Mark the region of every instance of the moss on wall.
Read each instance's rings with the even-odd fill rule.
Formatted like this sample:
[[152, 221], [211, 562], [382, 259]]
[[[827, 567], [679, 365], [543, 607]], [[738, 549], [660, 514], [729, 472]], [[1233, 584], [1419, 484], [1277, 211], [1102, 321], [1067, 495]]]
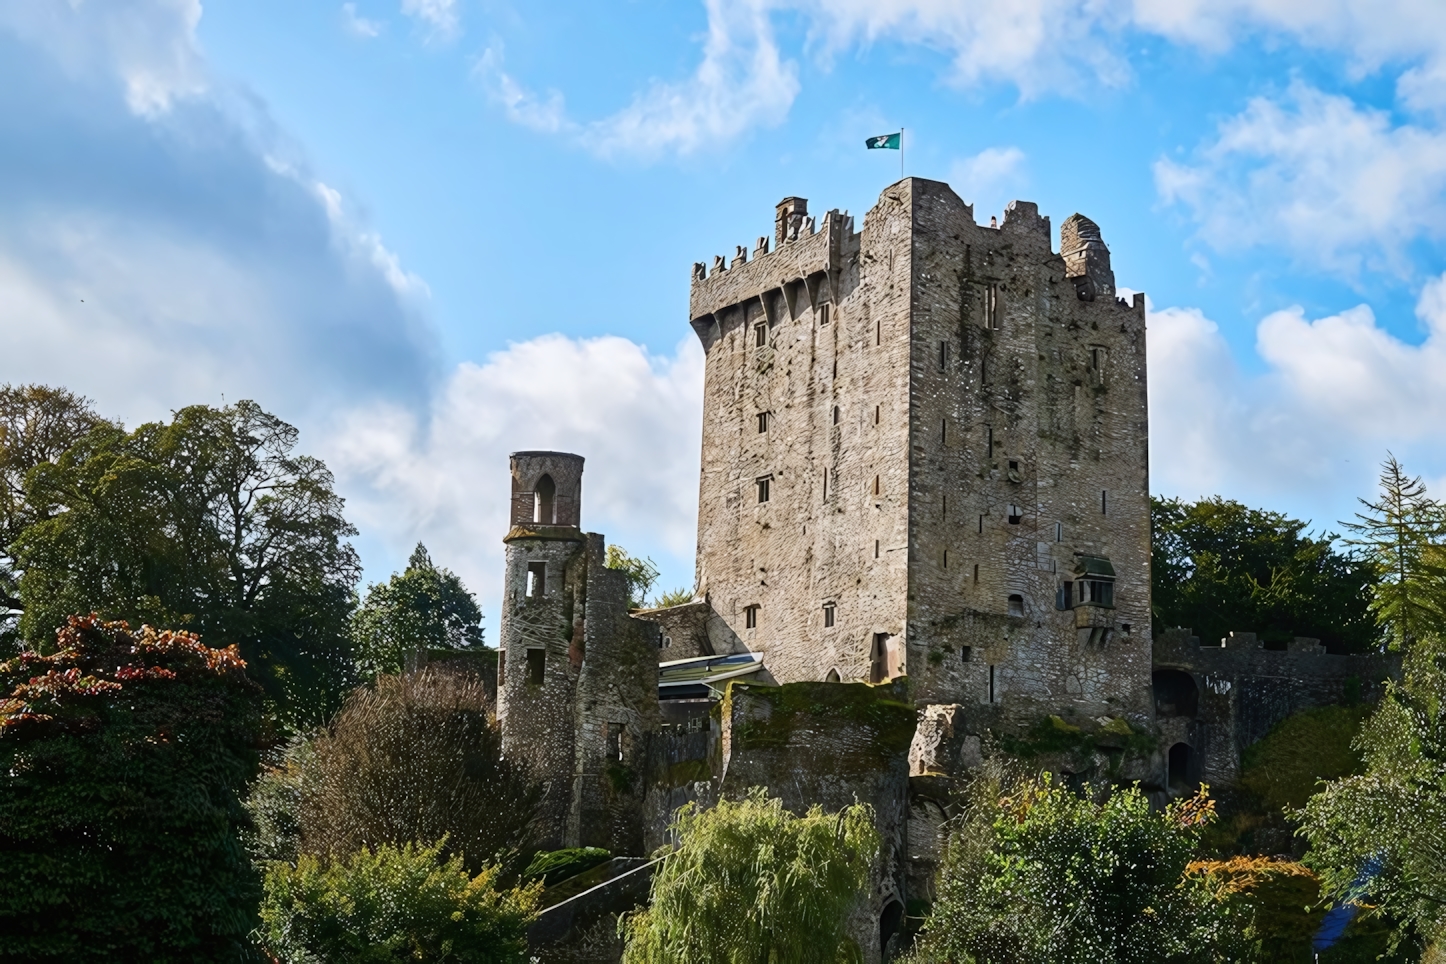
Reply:
[[731, 684], [725, 696], [723, 711], [726, 718], [733, 719], [735, 690], [752, 701], [767, 705], [763, 712], [750, 711], [748, 718], [735, 727], [733, 738], [737, 747], [784, 747], [790, 745], [797, 731], [827, 729], [840, 723], [873, 731], [872, 745], [881, 757], [887, 758], [907, 750], [916, 729], [917, 713], [913, 705], [895, 698], [900, 695], [897, 684], [877, 686], [861, 683], [834, 683], [798, 682], [777, 687]]
[[1090, 730], [1070, 723], [1056, 715], [1050, 715], [1035, 722], [1022, 734], [996, 734], [997, 745], [1008, 754], [1027, 760], [1049, 755], [1066, 755], [1081, 759], [1089, 757], [1098, 752], [1112, 756], [1140, 755], [1153, 751], [1157, 744], [1156, 737], [1145, 731], [1134, 727], [1122, 718], [1112, 718]]
[[1327, 706], [1298, 713], [1277, 724], [1264, 739], [1245, 750], [1242, 758], [1241, 787], [1257, 796], [1266, 808], [1277, 811], [1285, 806], [1300, 807], [1318, 790], [1317, 782], [1322, 779], [1330, 780], [1360, 772], [1361, 756], [1351, 745], [1370, 709], [1367, 705], [1352, 706]]

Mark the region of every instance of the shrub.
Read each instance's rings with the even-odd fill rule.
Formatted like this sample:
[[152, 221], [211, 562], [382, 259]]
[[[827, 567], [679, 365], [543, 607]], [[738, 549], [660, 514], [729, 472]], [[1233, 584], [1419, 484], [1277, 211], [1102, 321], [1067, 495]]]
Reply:
[[481, 678], [429, 669], [413, 675], [379, 677], [374, 689], [356, 689], [332, 724], [313, 739], [307, 761], [297, 761], [292, 776], [299, 779], [299, 851], [316, 855], [342, 857], [365, 848], [447, 838], [447, 852], [460, 855], [473, 872], [505, 853], [528, 852], [539, 792], [520, 768], [501, 758], [501, 740]]
[[688, 804], [678, 812], [671, 829], [679, 845], [666, 858], [653, 877], [650, 908], [625, 918], [620, 926], [627, 938], [623, 964], [731, 964], [746, 961], [830, 964], [858, 956], [858, 948], [844, 936], [845, 919], [860, 896], [879, 846], [872, 808], [858, 803], [834, 814], [814, 806], [801, 818], [783, 809], [780, 799], [767, 799], [765, 790], [756, 787], [742, 802], [723, 801], [705, 811]]
[[1052, 781], [1049, 774], [1021, 779], [994, 762], [974, 779], [965, 811], [954, 826], [941, 869], [927, 935], [915, 959], [922, 961], [965, 961], [983, 964], [1100, 964], [1104, 962], [1182, 962], [1236, 960], [1247, 919], [1243, 909], [1204, 878], [1186, 875], [1202, 827], [1213, 818], [1212, 802], [1203, 794], [1156, 812], [1137, 788], [1117, 790], [1098, 800], [1090, 790], [1078, 795]]
[[237, 836], [247, 822], [238, 797], [256, 768], [261, 689], [248, 680], [235, 648], [207, 649], [194, 635], [142, 629], [133, 635], [125, 624], [73, 617], [58, 634], [56, 653], [47, 657], [28, 651], [0, 665], [0, 924], [6, 960], [73, 962], [131, 960], [154, 962], [239, 959], [246, 955], [246, 935], [253, 927], [261, 886]]
[[551, 886], [603, 863], [611, 858], [611, 854], [603, 848], [585, 847], [537, 853], [522, 874], [525, 880], [539, 880], [546, 886]]
[[464, 964], [520, 964], [525, 960], [526, 934], [541, 885], [503, 891], [496, 888], [497, 867], [487, 867], [475, 877], [468, 874], [459, 858], [441, 859], [442, 841], [429, 845], [378, 846], [336, 861], [301, 855], [295, 866], [275, 861], [266, 872], [261, 934], [268, 951], [285, 964], [320, 964], [327, 961], [366, 964], [420, 960]]

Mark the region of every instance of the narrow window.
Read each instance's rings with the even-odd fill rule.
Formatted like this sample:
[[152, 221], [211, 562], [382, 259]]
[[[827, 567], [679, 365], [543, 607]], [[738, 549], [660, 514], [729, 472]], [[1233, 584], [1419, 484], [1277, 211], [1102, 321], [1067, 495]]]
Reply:
[[827, 500], [828, 496], [829, 476], [829, 470], [825, 467], [823, 470], [823, 480], [822, 484], [823, 494], [823, 499]]
[[622, 733], [625, 728], [625, 723], [610, 722], [604, 724], [606, 736], [607, 757], [608, 761], [619, 761], [623, 760], [622, 745]]
[[999, 293], [999, 286], [991, 283], [988, 287], [986, 294], [986, 305], [987, 327], [996, 331], [1000, 328]]
[[830, 324], [830, 306], [827, 302], [820, 306], [819, 317], [821, 326]]
[[767, 323], [760, 323], [754, 326], [755, 342], [755, 347], [765, 347], [767, 343]]
[[1012, 616], [1024, 616], [1024, 603], [1022, 595], [1018, 594], [1010, 594], [1007, 599], [1008, 609], [1008, 614]]
[[991, 704], [995, 702], [995, 665], [989, 665], [989, 701]]
[[1062, 542], [1062, 522], [1056, 522], [1055, 531], [1056, 542]]
[[1102, 514], [1107, 514], [1107, 490], [1101, 489], [1101, 508]]
[[987, 457], [992, 459], [994, 446], [993, 431], [992, 427], [986, 427], [986, 441]]
[[672, 640], [670, 636], [664, 635], [660, 637], [659, 649], [665, 649], [670, 648], [672, 644]]
[[943, 568], [948, 569], [948, 550], [944, 548], [942, 555], [942, 564]]
[[528, 564], [525, 593], [526, 598], [542, 597], [545, 593], [545, 580], [546, 562], [530, 562]]
[[941, 445], [947, 443], [947, 419], [941, 419]]
[[765, 411], [757, 414], [758, 433], [762, 434], [767, 432], [769, 427], [769, 413]]
[[545, 664], [545, 650], [538, 648], [528, 648], [526, 652], [527, 658], [527, 670], [528, 674], [527, 681], [529, 685], [540, 686], [544, 684]]
[[874, 553], [874, 558], [878, 559], [880, 556], [880, 540], [875, 540]]
[[770, 498], [771, 476], [767, 476], [756, 479], [758, 502], [760, 504], [769, 502]]
[[981, 535], [983, 531], [984, 515], [978, 515], [978, 531]]
[[760, 607], [756, 604], [745, 607], [745, 628], [749, 629], [753, 629], [757, 627], [758, 612]]
[[823, 606], [823, 619], [825, 628], [832, 628], [835, 624], [835, 605], [832, 603], [828, 603]]
[[539, 524], [548, 525], [554, 524], [555, 520], [555, 511], [554, 511], [556, 486], [550, 475], [545, 474], [540, 477], [535, 486], [534, 493], [534, 522]]
[[881, 320], [876, 320], [876, 345], [881, 345]]
[[949, 344], [946, 340], [939, 343], [939, 371], [947, 371], [949, 354]]
[[832, 366], [832, 376], [836, 379], [838, 375], [838, 370], [837, 372], [838, 364], [837, 359], [834, 359]]
[[961, 662], [971, 662], [972, 648], [969, 646], [963, 646], [960, 648]]
[[975, 564], [973, 568], [973, 581], [976, 585], [979, 581], [979, 565]]
[[839, 424], [840, 420], [840, 409], [838, 406], [834, 406], [832, 414], [832, 418], [833, 424]]
[[876, 474], [873, 484], [873, 492], [874, 496], [880, 495], [881, 490], [880, 477]]
[[1017, 525], [1021, 523], [1022, 519], [1022, 509], [1016, 505], [1008, 505], [1008, 516], [1007, 520], [1009, 525]]
[[947, 494], [941, 495], [941, 514], [947, 521]]
[[875, 411], [874, 424], [878, 425], [880, 423], [881, 407], [882, 406], [876, 405]]

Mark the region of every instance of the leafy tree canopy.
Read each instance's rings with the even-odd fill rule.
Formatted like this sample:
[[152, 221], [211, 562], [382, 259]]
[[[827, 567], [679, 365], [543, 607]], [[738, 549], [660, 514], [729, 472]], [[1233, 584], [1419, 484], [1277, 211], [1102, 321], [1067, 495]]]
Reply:
[[659, 570], [651, 558], [633, 556], [620, 546], [608, 545], [606, 552], [605, 564], [607, 568], [621, 570], [628, 578], [630, 589], [630, 605], [633, 609], [645, 607], [647, 597], [659, 575]]
[[261, 698], [235, 648], [210, 649], [188, 633], [140, 631], [90, 617], [69, 619], [51, 656], [27, 652], [0, 664], [0, 925], [6, 959], [63, 962], [241, 960], [260, 894], [259, 880], [237, 838], [246, 821], [238, 796], [256, 770]]
[[317, 724], [329, 716], [350, 685], [352, 671], [348, 625], [360, 566], [348, 539], [357, 531], [342, 517], [343, 500], [333, 492], [331, 474], [320, 460], [294, 453], [298, 431], [248, 400], [225, 408], [194, 406], [178, 411], [170, 423], [148, 423], [129, 433], [111, 423], [99, 423], [55, 459], [40, 463], [27, 473], [23, 498], [33, 518], [13, 543], [20, 565], [21, 633], [32, 646], [43, 647], [68, 613], [92, 611], [134, 623], [186, 626], [217, 646], [236, 645], [287, 725]]
[[282, 964], [312, 964], [319, 961], [364, 964], [417, 961], [456, 962], [460, 964], [525, 964], [527, 931], [542, 885], [500, 891], [497, 885], [498, 869], [488, 866], [475, 876], [469, 875], [459, 858], [443, 859], [441, 841], [430, 845], [380, 845], [331, 862], [304, 855], [294, 865], [274, 862], [267, 871], [261, 914], [263, 942]]
[[1155, 626], [1160, 629], [1175, 626], [1190, 627], [1204, 641], [1217, 641], [1231, 632], [1257, 632], [1267, 645], [1282, 644], [1296, 636], [1317, 637], [1334, 652], [1364, 652], [1376, 648], [1379, 634], [1369, 610], [1377, 570], [1367, 561], [1336, 550], [1332, 533], [1314, 536], [1304, 532], [1306, 523], [1275, 512], [1248, 508], [1240, 503], [1217, 497], [1190, 503], [1175, 499], [1152, 499], [1152, 594]]
[[677, 813], [672, 829], [678, 843], [653, 877], [650, 907], [623, 920], [627, 940], [623, 964], [731, 964], [780, 962], [826, 964], [858, 959], [858, 948], [844, 935], [844, 922], [863, 889], [879, 844], [872, 808], [859, 803], [832, 814], [814, 805], [803, 817], [795, 816], [757, 787], [742, 801], [724, 800], [704, 811], [689, 803]]
[[42, 463], [53, 463], [73, 444], [101, 422], [87, 400], [65, 390], [38, 385], [0, 384], [0, 653], [13, 653], [19, 650], [17, 619], [23, 604], [19, 596], [19, 571], [9, 548], [35, 516], [26, 498], [25, 481], [31, 470]]
[[422, 543], [417, 544], [403, 573], [393, 575], [387, 583], [370, 585], [365, 600], [352, 619], [359, 671], [369, 680], [379, 673], [401, 673], [410, 654], [418, 648], [469, 648], [483, 645], [482, 614], [474, 597], [452, 571], [435, 566]]
[[342, 858], [363, 848], [447, 839], [445, 852], [460, 856], [475, 873], [491, 860], [527, 859], [539, 792], [520, 768], [501, 757], [501, 739], [480, 677], [430, 668], [420, 673], [379, 677], [374, 688], [357, 688], [333, 721], [311, 740], [295, 742], [285, 761], [262, 776], [249, 802], [260, 830], [259, 849], [262, 857], [292, 860], [300, 853]]
[[1213, 802], [1202, 793], [1155, 812], [1138, 788], [1117, 790], [1100, 800], [1090, 787], [1079, 795], [1053, 781], [1049, 774], [1021, 779], [993, 762], [974, 779], [966, 809], [952, 828], [925, 937], [914, 958], [918, 962], [978, 962], [982, 964], [1130, 964], [1237, 960], [1246, 919], [1211, 880], [1187, 874], [1203, 828], [1214, 818]]

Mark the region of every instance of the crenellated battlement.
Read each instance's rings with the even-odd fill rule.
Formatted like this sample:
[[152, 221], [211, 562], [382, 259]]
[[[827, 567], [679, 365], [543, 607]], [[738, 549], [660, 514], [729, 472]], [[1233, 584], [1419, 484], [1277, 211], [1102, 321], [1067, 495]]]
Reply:
[[711, 272], [702, 262], [694, 263], [689, 313], [695, 330], [706, 342], [719, 324], [718, 314], [751, 303], [758, 303], [771, 323], [776, 323], [785, 312], [790, 319], [837, 297], [836, 286], [848, 254], [858, 246], [853, 219], [845, 212], [830, 209], [820, 224], [806, 214], [806, 199], [789, 198], [779, 204], [774, 237], [759, 236], [750, 256], [746, 245], [736, 246], [734, 257], [727, 263], [722, 255], [715, 256]]

